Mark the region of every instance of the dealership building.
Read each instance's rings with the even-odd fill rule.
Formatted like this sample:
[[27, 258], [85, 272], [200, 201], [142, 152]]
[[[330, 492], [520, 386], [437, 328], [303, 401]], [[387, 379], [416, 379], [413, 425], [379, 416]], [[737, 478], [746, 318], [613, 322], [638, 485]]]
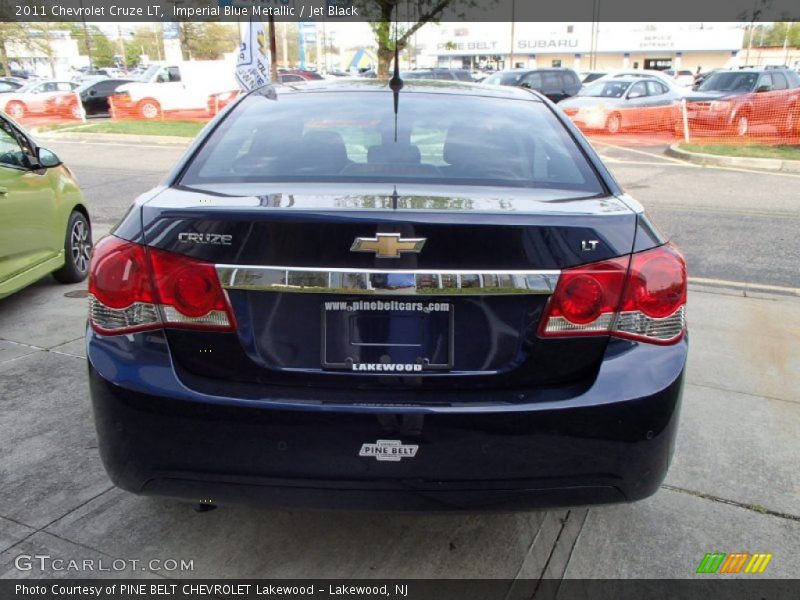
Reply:
[[459, 23], [450, 22], [422, 29], [416, 40], [418, 65], [473, 69], [488, 68], [499, 69], [515, 67], [569, 67], [578, 70], [643, 69], [687, 69], [693, 72], [720, 67], [735, 67], [743, 64], [742, 44], [745, 30], [739, 23], [593, 23], [587, 22], [565, 23]]

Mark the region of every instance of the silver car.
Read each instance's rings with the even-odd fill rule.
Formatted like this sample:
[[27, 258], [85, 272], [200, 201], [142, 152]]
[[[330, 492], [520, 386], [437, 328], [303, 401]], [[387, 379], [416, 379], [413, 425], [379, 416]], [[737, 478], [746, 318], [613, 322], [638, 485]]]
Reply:
[[614, 135], [623, 129], [666, 128], [673, 128], [677, 114], [677, 104], [681, 96], [656, 78], [626, 77], [616, 77], [599, 80], [586, 86], [574, 97], [561, 101], [558, 105], [581, 129], [604, 130]]

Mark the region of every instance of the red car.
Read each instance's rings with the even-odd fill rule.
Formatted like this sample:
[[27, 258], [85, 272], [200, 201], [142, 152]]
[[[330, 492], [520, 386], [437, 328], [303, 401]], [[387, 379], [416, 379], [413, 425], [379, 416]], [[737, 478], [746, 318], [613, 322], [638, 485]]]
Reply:
[[240, 90], [232, 90], [230, 91], [217, 93], [209, 95], [207, 102], [207, 112], [212, 116], [217, 114], [240, 95]]
[[[297, 83], [305, 81], [320, 80], [324, 78], [315, 72], [298, 69], [279, 69], [278, 74], [278, 81], [281, 83]], [[231, 102], [239, 96], [240, 90], [233, 90], [231, 91], [218, 93], [209, 95], [207, 102], [207, 112], [212, 115], [216, 115]]]
[[298, 69], [278, 69], [278, 79], [280, 83], [297, 83], [305, 81], [320, 80], [324, 78], [316, 72]]
[[795, 129], [800, 118], [800, 77], [793, 71], [786, 69], [745, 69], [714, 72], [688, 97], [688, 119], [691, 127], [703, 128], [725, 133], [730, 132], [742, 137], [750, 133], [753, 125], [771, 125], [781, 133], [789, 133]]

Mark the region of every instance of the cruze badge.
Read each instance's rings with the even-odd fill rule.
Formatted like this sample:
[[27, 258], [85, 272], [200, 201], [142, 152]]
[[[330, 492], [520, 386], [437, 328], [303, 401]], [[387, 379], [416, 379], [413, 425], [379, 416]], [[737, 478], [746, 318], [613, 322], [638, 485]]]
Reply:
[[351, 247], [351, 251], [358, 252], [374, 252], [377, 258], [400, 258], [402, 253], [409, 253], [407, 252], [419, 253], [426, 242], [426, 238], [402, 238], [400, 233], [377, 233], [375, 238], [357, 237]]
[[178, 240], [181, 242], [188, 243], [214, 245], [231, 245], [232, 241], [232, 235], [222, 234], [184, 232], [178, 234]]
[[399, 440], [379, 440], [374, 443], [364, 443], [361, 448], [359, 454], [360, 457], [373, 457], [380, 461], [387, 461], [398, 462], [405, 458], [414, 458], [418, 450], [418, 445], [405, 445]]

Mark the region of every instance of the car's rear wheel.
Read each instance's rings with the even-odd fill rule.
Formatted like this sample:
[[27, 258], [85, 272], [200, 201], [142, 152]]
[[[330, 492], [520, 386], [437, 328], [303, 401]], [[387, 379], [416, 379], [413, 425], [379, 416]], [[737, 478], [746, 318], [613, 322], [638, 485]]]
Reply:
[[6, 104], [5, 112], [14, 119], [20, 119], [24, 117], [26, 113], [26, 109], [25, 105], [21, 102], [17, 101], [13, 101]]
[[161, 108], [159, 103], [156, 100], [147, 98], [138, 103], [138, 110], [141, 117], [145, 119], [154, 119], [158, 118], [161, 112]]
[[749, 131], [749, 116], [746, 114], [741, 114], [736, 117], [735, 122], [735, 129], [736, 135], [742, 137], [746, 135]]
[[607, 133], [612, 134], [617, 134], [621, 129], [621, 115], [618, 113], [612, 113], [608, 118], [606, 122], [605, 127]]
[[800, 121], [800, 107], [795, 106], [791, 106], [787, 112], [785, 121], [780, 132], [785, 135], [793, 135], [798, 129], [798, 124]]
[[84, 280], [88, 274], [90, 253], [92, 248], [91, 229], [88, 219], [84, 214], [78, 211], [73, 211], [70, 216], [65, 239], [65, 263], [63, 267], [53, 273], [54, 277], [61, 283], [76, 283]]

